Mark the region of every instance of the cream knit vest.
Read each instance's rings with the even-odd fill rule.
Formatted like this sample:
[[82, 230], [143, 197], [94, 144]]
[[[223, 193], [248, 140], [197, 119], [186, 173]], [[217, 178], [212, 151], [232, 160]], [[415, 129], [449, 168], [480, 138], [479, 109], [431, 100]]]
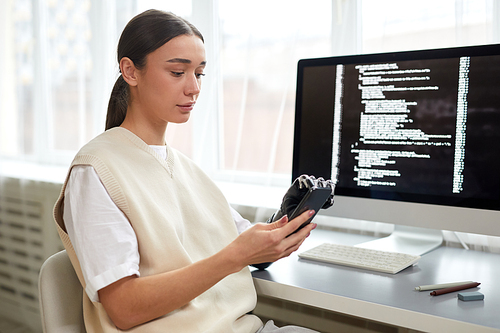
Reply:
[[[137, 236], [140, 256], [140, 276], [151, 275], [180, 268], [216, 253], [238, 236], [227, 202], [218, 188], [194, 163], [178, 152], [169, 148], [167, 161], [163, 160], [143, 141], [128, 130], [118, 127], [107, 131], [94, 139], [81, 149], [71, 165], [89, 165], [93, 166], [112, 199], [128, 218]], [[256, 303], [256, 295], [249, 269], [245, 268], [238, 273], [228, 276], [185, 306], [153, 321], [136, 327], [126, 332], [180, 332], [184, 333], [197, 332], [255, 332], [263, 324], [257, 317], [245, 314], [253, 309]], [[100, 303], [91, 302], [84, 291], [84, 315], [87, 332], [118, 332]], [[66, 181], [53, 211], [58, 231], [83, 287], [85, 284], [77, 257], [65, 229], [62, 211]]]

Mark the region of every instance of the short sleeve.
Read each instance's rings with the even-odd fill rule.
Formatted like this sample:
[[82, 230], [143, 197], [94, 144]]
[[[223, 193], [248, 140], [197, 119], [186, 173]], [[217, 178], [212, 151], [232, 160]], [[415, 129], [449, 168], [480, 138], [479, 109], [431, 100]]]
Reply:
[[99, 301], [97, 291], [127, 276], [139, 275], [139, 256], [137, 239], [134, 231], [127, 218], [112, 200], [92, 166], [75, 166], [71, 171], [65, 192], [63, 218], [69, 236], [78, 258], [86, 284], [86, 293], [92, 301]]

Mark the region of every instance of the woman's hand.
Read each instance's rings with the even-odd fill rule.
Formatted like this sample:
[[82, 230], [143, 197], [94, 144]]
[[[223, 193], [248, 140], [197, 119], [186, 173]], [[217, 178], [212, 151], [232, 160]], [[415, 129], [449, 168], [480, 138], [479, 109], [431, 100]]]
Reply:
[[240, 269], [248, 265], [275, 261], [288, 256], [293, 252], [297, 250], [310, 233], [317, 225], [313, 223], [310, 223], [296, 233], [292, 233], [296, 230], [314, 214], [314, 211], [310, 210], [305, 212], [293, 220], [289, 221], [287, 216], [283, 216], [280, 220], [267, 224], [257, 224], [244, 232], [227, 247], [233, 254], [233, 260], [240, 264]]

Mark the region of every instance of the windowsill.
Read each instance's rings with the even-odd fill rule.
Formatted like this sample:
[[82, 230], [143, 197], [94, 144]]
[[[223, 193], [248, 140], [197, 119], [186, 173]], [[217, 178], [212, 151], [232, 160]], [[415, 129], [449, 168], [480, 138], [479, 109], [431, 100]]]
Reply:
[[247, 206], [263, 208], [270, 208], [275, 209], [279, 208], [283, 196], [288, 188], [269, 186], [245, 184], [241, 183], [221, 182], [216, 182], [216, 183], [231, 204]]
[[64, 182], [68, 169], [67, 167], [48, 165], [42, 165], [36, 163], [4, 160], [0, 162], [0, 177], [7, 177], [26, 180], [45, 182], [62, 184]]

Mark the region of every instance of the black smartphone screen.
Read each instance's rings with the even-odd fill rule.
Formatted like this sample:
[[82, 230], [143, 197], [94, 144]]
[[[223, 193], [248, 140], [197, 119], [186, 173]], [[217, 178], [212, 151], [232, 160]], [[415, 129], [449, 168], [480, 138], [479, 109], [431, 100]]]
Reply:
[[299, 204], [288, 219], [291, 220], [295, 218], [304, 212], [308, 210], [313, 210], [315, 211], [314, 215], [300, 226], [295, 232], [299, 231], [302, 228], [311, 222], [314, 217], [324, 204], [331, 194], [331, 189], [327, 188], [311, 188], [304, 196]]

